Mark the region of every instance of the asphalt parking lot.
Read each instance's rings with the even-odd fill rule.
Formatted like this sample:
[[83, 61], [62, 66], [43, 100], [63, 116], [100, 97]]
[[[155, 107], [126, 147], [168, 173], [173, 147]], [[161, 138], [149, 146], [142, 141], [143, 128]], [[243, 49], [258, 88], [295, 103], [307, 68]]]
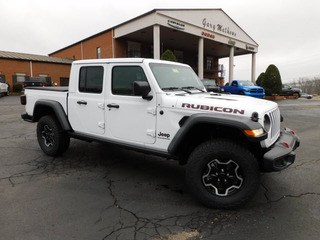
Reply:
[[62, 156], [55, 158], [44, 155], [38, 145], [35, 132], [36, 124], [25, 123], [19, 115], [24, 112], [24, 107], [19, 102], [19, 96], [0, 97], [0, 239], [113, 239], [153, 239], [157, 240], [172, 239], [184, 240], [191, 239], [313, 239], [320, 239], [320, 150], [319, 146], [320, 136], [320, 100], [287, 100], [278, 102], [284, 119], [283, 125], [295, 130], [302, 142], [298, 149], [296, 162], [283, 172], [262, 174], [262, 184], [254, 199], [242, 209], [230, 211], [204, 208], [188, 193], [184, 178], [184, 168], [175, 162], [98, 143], [89, 143], [71, 139], [70, 149]]

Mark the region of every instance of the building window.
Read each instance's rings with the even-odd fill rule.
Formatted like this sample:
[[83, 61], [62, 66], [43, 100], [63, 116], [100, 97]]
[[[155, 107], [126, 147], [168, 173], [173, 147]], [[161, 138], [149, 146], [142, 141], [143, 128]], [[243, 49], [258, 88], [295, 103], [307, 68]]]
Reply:
[[214, 68], [214, 61], [213, 57], [207, 57], [206, 62], [206, 70], [213, 70]]
[[97, 59], [100, 59], [101, 57], [101, 50], [99, 46], [97, 49]]
[[129, 95], [133, 96], [134, 95], [133, 86], [133, 82], [136, 81], [147, 81], [147, 79], [142, 68], [138, 66], [120, 66], [118, 67], [114, 67], [112, 71], [112, 93], [116, 95]]
[[103, 73], [104, 71], [103, 67], [99, 66], [94, 66], [90, 67], [81, 67], [80, 71], [79, 92], [94, 93], [102, 93], [103, 85]]
[[0, 71], [0, 82], [2, 83], [6, 83], [5, 75], [2, 75]]
[[141, 44], [137, 42], [128, 41], [128, 46], [127, 57], [141, 57]]
[[19, 83], [21, 83], [25, 81], [26, 79], [26, 74], [24, 73], [16, 73], [16, 81]]

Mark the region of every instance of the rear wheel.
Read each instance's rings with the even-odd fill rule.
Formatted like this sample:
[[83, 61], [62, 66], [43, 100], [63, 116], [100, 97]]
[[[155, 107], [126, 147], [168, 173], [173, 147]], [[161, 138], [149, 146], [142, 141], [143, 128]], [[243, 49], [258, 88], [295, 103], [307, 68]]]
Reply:
[[294, 95], [292, 96], [296, 96], [294, 97], [298, 98], [300, 97], [300, 94], [297, 92], [296, 92], [292, 94]]
[[242, 206], [251, 199], [258, 189], [260, 181], [260, 174], [258, 164], [252, 153], [246, 149], [230, 141], [224, 140], [212, 140], [204, 143], [197, 147], [190, 156], [189, 159], [186, 172], [186, 180], [191, 191], [198, 199], [202, 203], [207, 206], [213, 208], [233, 209]]
[[41, 117], [38, 123], [37, 128], [37, 136], [38, 142], [40, 146], [44, 153], [51, 156], [55, 156], [61, 154], [67, 150], [69, 146], [70, 140], [70, 139], [66, 132], [62, 130], [62, 129], [59, 123], [55, 117], [50, 115], [46, 115], [46, 116]]

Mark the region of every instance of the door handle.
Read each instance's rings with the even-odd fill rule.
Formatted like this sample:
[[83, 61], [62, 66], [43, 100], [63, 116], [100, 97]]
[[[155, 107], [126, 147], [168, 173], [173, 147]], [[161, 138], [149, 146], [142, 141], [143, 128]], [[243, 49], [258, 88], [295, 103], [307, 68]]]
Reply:
[[82, 100], [81, 101], [77, 101], [77, 104], [82, 105], [87, 105], [87, 102]]
[[110, 104], [108, 104], [107, 107], [110, 108], [117, 108], [117, 110], [120, 106], [118, 104], [112, 103]]

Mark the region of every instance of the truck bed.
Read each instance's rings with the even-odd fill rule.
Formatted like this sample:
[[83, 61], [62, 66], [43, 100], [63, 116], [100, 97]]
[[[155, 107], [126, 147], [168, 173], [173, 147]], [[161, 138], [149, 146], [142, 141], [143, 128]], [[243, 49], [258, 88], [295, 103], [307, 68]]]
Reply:
[[[63, 108], [66, 113], [67, 113], [67, 105], [68, 87], [27, 87], [29, 88], [25, 88], [25, 93], [28, 97], [27, 99], [28, 103], [26, 107], [26, 111], [28, 115], [32, 116], [35, 102], [40, 100], [49, 100], [57, 102], [59, 102]], [[31, 94], [29, 93], [34, 92]]]

